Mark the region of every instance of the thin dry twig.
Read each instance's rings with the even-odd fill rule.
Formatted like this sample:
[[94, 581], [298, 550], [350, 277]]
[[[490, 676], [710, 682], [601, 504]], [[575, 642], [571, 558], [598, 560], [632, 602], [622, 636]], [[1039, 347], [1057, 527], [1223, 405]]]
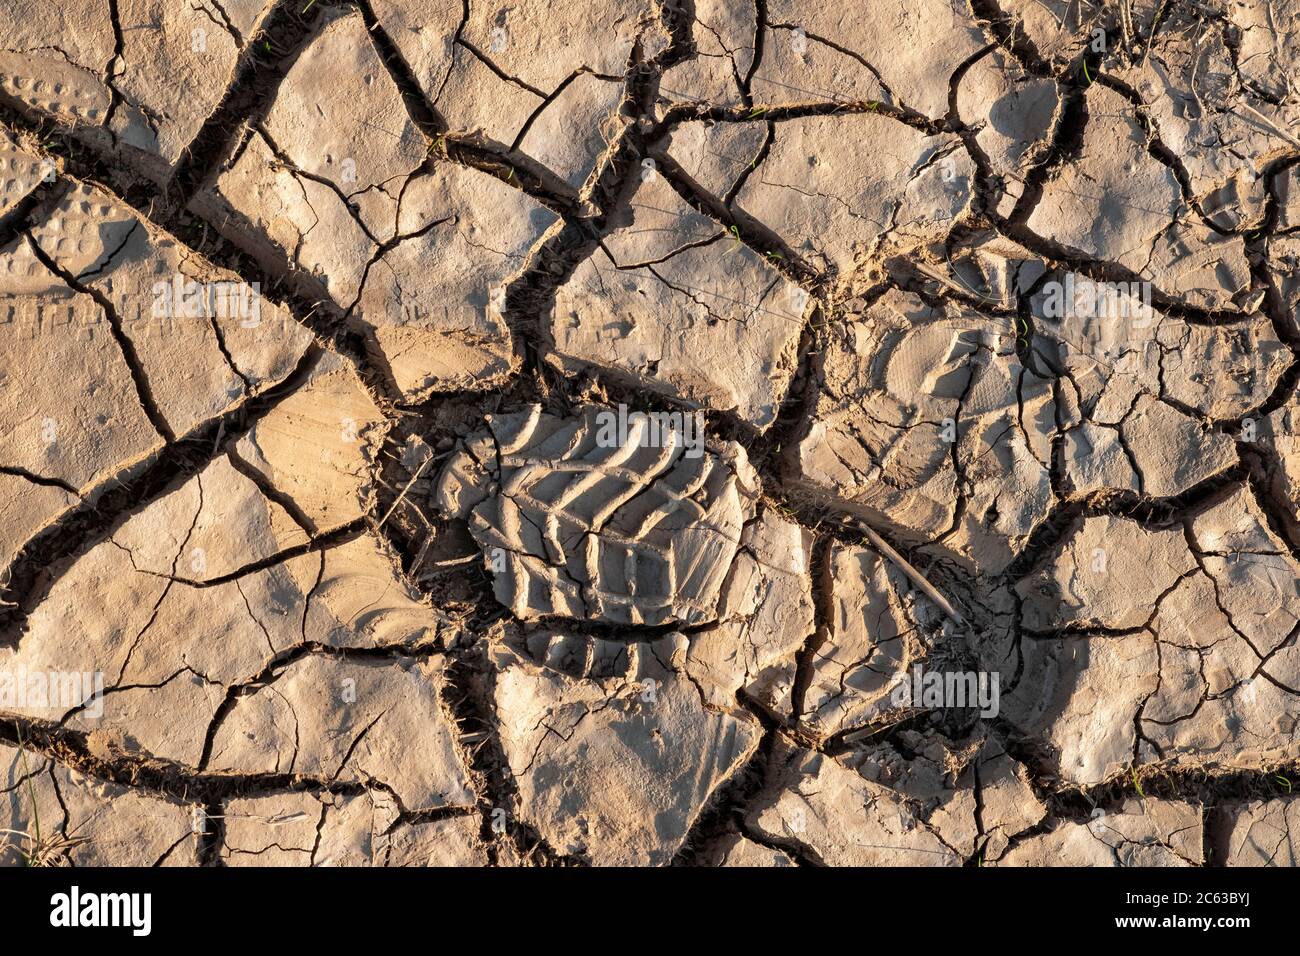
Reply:
[[859, 526], [875, 548], [900, 568], [912, 581], [919, 588], [959, 626], [964, 626], [964, 619], [947, 598], [891, 546], [873, 529], [864, 522], [859, 522]]
[[420, 477], [426, 468], [433, 460], [433, 455], [426, 458], [406, 485], [376, 527], [376, 531], [380, 530], [404, 499], [410, 489]]

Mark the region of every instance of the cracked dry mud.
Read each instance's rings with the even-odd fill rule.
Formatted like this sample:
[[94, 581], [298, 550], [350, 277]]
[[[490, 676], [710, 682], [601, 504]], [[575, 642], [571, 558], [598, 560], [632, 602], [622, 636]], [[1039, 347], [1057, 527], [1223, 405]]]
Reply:
[[[848, 6], [787, 0], [592, 0], [588, 4], [245, 0], [11, 0], [0, 15], [0, 557], [0, 862], [87, 865], [1293, 866], [1300, 827], [1300, 372], [1300, 3], [888, 0]], [[997, 683], [996, 706], [897, 694], [918, 673], [974, 673]], [[620, 411], [703, 415], [702, 445], [637, 420], [611, 445], [601, 424]], [[257, 311], [184, 307], [190, 289], [251, 289]], [[1077, 289], [1116, 284], [1151, 309], [1113, 314]]]

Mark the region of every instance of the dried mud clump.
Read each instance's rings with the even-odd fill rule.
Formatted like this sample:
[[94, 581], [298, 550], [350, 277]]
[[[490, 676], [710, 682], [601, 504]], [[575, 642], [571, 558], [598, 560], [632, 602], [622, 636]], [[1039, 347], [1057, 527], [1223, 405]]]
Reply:
[[50, 865], [1293, 866], [1300, 758], [1300, 3], [881, 0], [855, 5], [654, 0], [442, 5], [403, 0], [60, 0], [0, 7], [0, 699], [0, 863]]

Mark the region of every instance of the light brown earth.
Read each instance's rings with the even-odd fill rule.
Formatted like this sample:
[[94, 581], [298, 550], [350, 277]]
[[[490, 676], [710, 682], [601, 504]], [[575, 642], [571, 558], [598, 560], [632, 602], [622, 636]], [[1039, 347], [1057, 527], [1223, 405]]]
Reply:
[[[1293, 866], [1300, 770], [1300, 2], [1068, 4], [1062, 0], [874, 0], [870, 4], [632, 0], [500, 5], [379, 0], [11, 0], [0, 9], [0, 863], [93, 865]], [[1151, 314], [1053, 313], [1053, 289], [1064, 283], [1131, 283]], [[618, 409], [703, 416], [701, 443], [599, 437]], [[916, 670], [997, 680], [997, 706], [898, 697]], [[258, 311], [159, 315], [160, 297], [186, 287], [255, 286]]]

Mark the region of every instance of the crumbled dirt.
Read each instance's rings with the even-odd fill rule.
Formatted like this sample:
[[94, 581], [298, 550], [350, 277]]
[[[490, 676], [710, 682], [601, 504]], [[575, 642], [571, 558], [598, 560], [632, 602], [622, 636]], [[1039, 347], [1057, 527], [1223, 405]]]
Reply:
[[[0, 9], [0, 749], [0, 863], [54, 865], [1294, 866], [1300, 770], [1300, 1], [886, 0], [858, 5], [662, 0], [433, 4], [406, 0], [11, 0]], [[967, 676], [992, 698], [923, 692], [924, 676]]]

